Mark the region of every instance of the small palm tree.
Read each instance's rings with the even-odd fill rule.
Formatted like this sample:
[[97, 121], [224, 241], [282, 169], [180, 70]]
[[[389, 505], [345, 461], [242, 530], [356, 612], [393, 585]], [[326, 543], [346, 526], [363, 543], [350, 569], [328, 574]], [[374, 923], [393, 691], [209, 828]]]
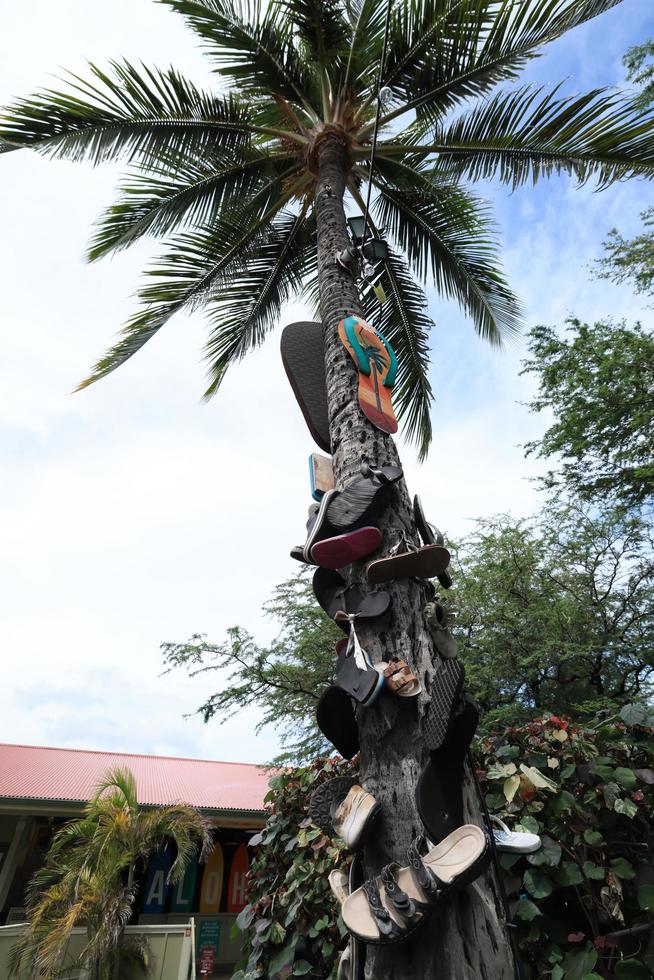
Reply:
[[[172, 68], [161, 70], [116, 61], [106, 70], [91, 64], [89, 80], [72, 76], [67, 90], [47, 90], [15, 103], [0, 121], [0, 153], [27, 146], [47, 155], [96, 164], [123, 158], [131, 165], [116, 202], [101, 218], [88, 250], [93, 261], [150, 236], [164, 243], [139, 293], [140, 306], [80, 388], [104, 377], [140, 350], [176, 313], [202, 308], [208, 320], [206, 397], [216, 394], [228, 368], [262, 343], [289, 298], [304, 294], [317, 307], [325, 328], [325, 360], [333, 469], [338, 487], [359, 473], [360, 462], [399, 464], [395, 443], [368, 423], [357, 403], [358, 371], [338, 338], [338, 322], [347, 315], [371, 317], [394, 348], [400, 366], [392, 396], [405, 433], [425, 456], [431, 440], [427, 285], [460, 303], [480, 335], [496, 345], [520, 326], [520, 306], [501, 272], [496, 239], [487, 208], [465, 182], [496, 178], [513, 188], [552, 174], [567, 173], [581, 183], [594, 179], [600, 189], [629, 175], [654, 175], [653, 116], [616, 92], [599, 89], [571, 98], [555, 89], [516, 85], [521, 68], [548, 43], [618, 4], [619, 0], [160, 0], [185, 19], [204, 44], [222, 85], [218, 91], [203, 91]], [[363, 640], [376, 663], [395, 654], [409, 660], [427, 687], [418, 712], [399, 715], [391, 697], [359, 716], [362, 779], [374, 790], [388, 818], [363, 856], [369, 874], [391, 859], [403, 861], [419, 820], [414, 799], [415, 780], [428, 755], [420, 730], [420, 714], [440, 684], [422, 611], [426, 594], [414, 580], [389, 584], [394, 610], [393, 629], [380, 636], [362, 627]], [[410, 956], [395, 947], [370, 948], [366, 968], [370, 977], [450, 976], [506, 980], [513, 975], [512, 957], [488, 881], [434, 931], [411, 946]], [[334, 259], [350, 246], [345, 208], [364, 211], [371, 191], [371, 232], [385, 227], [391, 256], [379, 270], [387, 300], [383, 305]], [[417, 539], [407, 489], [401, 484], [380, 523], [386, 552], [405, 535]], [[365, 588], [359, 568], [347, 573]]]
[[87, 942], [76, 965], [87, 970], [91, 980], [121, 980], [126, 965], [131, 962], [147, 969], [151, 958], [147, 941], [139, 937], [124, 937], [124, 930], [131, 917], [136, 897], [135, 873], [139, 864], [145, 864], [166, 843], [176, 848], [176, 855], [169, 874], [170, 882], [178, 881], [199, 849], [203, 859], [212, 847], [210, 826], [196, 809], [182, 804], [146, 811], [139, 807], [134, 777], [129, 770], [115, 769], [98, 786], [81, 819], [67, 823], [53, 837], [44, 867], [35, 873], [29, 887], [27, 901], [27, 927], [12, 950], [10, 967], [12, 977], [27, 967], [33, 977], [45, 980], [61, 975], [68, 943], [74, 926], [84, 925], [87, 930]]

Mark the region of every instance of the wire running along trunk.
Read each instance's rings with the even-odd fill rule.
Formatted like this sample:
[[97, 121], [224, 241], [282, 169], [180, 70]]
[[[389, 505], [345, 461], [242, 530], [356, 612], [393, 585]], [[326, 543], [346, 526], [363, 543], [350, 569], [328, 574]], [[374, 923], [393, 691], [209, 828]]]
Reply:
[[[432, 644], [423, 619], [424, 587], [412, 579], [384, 585], [392, 597], [394, 617], [392, 629], [378, 634], [361, 624], [360, 638], [376, 663], [396, 655], [411, 664], [425, 691], [417, 704], [384, 694], [375, 707], [360, 710], [361, 780], [382, 806], [382, 814], [363, 853], [366, 878], [378, 873], [391, 859], [406, 865], [406, 850], [422, 828], [415, 805], [415, 785], [428, 756], [420, 733], [420, 716], [425, 712], [434, 673]], [[332, 130], [317, 145], [318, 178], [315, 197], [321, 314], [325, 330], [325, 352], [328, 404], [334, 475], [339, 488], [358, 475], [362, 458], [375, 465], [400, 463], [393, 438], [375, 428], [360, 411], [357, 398], [358, 370], [337, 335], [338, 322], [348, 315], [363, 316], [360, 298], [353, 277], [335, 262], [335, 254], [350, 245], [343, 204], [346, 175], [349, 164], [346, 143]], [[497, 884], [491, 872], [464, 890], [434, 917], [432, 926], [420, 931], [410, 943], [387, 946], [367, 946], [366, 980], [429, 980], [512, 980], [515, 972]], [[389, 506], [379, 525], [384, 537], [382, 549], [385, 554], [405, 534], [417, 544], [410, 499], [404, 480], [393, 488]], [[466, 779], [464, 794], [467, 819], [483, 826], [470, 778]], [[350, 580], [365, 588], [364, 563], [350, 569]], [[429, 507], [429, 488], [422, 487], [423, 497]]]

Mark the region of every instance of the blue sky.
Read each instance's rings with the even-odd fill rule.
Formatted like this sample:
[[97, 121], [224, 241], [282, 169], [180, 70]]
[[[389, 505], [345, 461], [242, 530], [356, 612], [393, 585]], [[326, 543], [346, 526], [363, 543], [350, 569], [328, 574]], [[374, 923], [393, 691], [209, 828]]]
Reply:
[[[301, 538], [308, 498], [306, 458], [313, 447], [281, 368], [277, 335], [228, 377], [221, 395], [209, 405], [199, 402], [204, 383], [201, 317], [176, 317], [142, 353], [111, 377], [79, 395], [69, 394], [127, 317], [149, 244], [95, 266], [82, 260], [92, 223], [111, 198], [117, 169], [92, 169], [21, 153], [0, 158], [0, 270], [1, 391], [0, 570], [5, 668], [0, 694], [0, 740], [253, 761], [269, 759], [276, 747], [274, 734], [253, 737], [254, 714], [245, 712], [223, 727], [181, 717], [206, 698], [205, 682], [161, 676], [160, 643], [205, 631], [216, 642], [233, 623], [243, 623], [264, 639], [275, 627], [258, 613], [274, 585], [296, 570], [287, 550]], [[519, 446], [540, 433], [545, 422], [520, 405], [532, 395], [532, 379], [518, 376], [524, 345], [495, 352], [479, 340], [455, 306], [429, 294], [435, 325], [432, 341], [435, 442], [429, 461], [420, 467], [407, 447], [402, 451], [411, 492], [419, 492], [434, 521], [454, 535], [466, 534], [475, 518], [503, 510], [522, 517], [539, 505], [532, 482], [538, 464], [524, 459]], [[589, 277], [589, 268], [611, 226], [634, 232], [640, 211], [651, 202], [651, 188], [643, 181], [620, 185], [598, 195], [561, 177], [511, 193], [504, 186], [480, 185], [477, 191], [494, 204], [508, 277], [525, 304], [526, 324], [563, 323], [566, 316], [652, 318], [639, 296]], [[113, 0], [109, 21], [106, 6], [80, 1], [25, 0], [2, 14], [0, 42], [0, 105], [49, 81], [49, 74], [122, 55], [162, 66], [173, 63], [200, 82], [211, 83], [208, 67], [181, 21], [149, 0]], [[567, 93], [623, 82], [622, 52], [654, 33], [654, 16], [649, 0], [626, 0], [616, 9], [551, 46], [525, 73], [525, 79], [548, 86], [565, 77]], [[257, 413], [246, 407], [245, 388], [261, 392]], [[305, 312], [294, 306], [288, 320]]]

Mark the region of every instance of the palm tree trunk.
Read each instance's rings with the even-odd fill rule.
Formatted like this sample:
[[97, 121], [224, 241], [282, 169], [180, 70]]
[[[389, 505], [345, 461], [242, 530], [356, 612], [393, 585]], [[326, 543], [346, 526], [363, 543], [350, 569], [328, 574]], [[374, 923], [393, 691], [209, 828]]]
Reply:
[[[345, 316], [363, 314], [358, 292], [352, 276], [335, 263], [334, 256], [349, 245], [343, 205], [348, 150], [336, 133], [328, 133], [319, 145], [316, 203], [321, 313], [325, 329], [327, 387], [334, 474], [339, 488], [358, 475], [361, 459], [377, 464], [400, 463], [394, 440], [371, 425], [359, 408], [357, 398], [358, 372], [336, 333], [338, 322]], [[491, 873], [450, 902], [435, 926], [424, 930], [411, 942], [399, 946], [368, 947], [366, 969], [367, 980], [425, 980], [437, 977], [443, 980], [512, 980], [514, 967], [497, 888]], [[392, 859], [404, 864], [407, 848], [422, 828], [415, 805], [415, 785], [428, 756], [421, 737], [420, 718], [429, 703], [427, 694], [420, 696], [418, 706], [384, 694], [375, 707], [360, 710], [361, 779], [382, 805], [382, 817], [375, 827], [374, 839], [365, 847], [364, 860], [367, 877], [376, 873]], [[411, 665], [428, 693], [432, 681], [434, 652], [421, 609], [425, 601], [424, 586], [410, 579], [385, 586], [392, 595], [394, 618], [392, 628], [383, 634], [361, 628], [361, 641], [376, 662], [398, 655]], [[391, 502], [379, 526], [384, 535], [383, 554], [396, 543], [403, 531], [418, 544], [407, 487], [402, 480], [393, 490]], [[466, 808], [472, 822], [483, 825], [470, 785], [466, 786]], [[362, 566], [349, 569], [350, 580], [365, 586]]]

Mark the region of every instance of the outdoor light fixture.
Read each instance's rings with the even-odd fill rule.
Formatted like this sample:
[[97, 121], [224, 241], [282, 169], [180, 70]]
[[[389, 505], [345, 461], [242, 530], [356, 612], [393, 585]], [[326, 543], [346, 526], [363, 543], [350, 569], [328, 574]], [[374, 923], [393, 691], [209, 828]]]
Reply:
[[389, 258], [389, 251], [388, 246], [385, 240], [377, 238], [372, 238], [367, 240], [363, 246], [363, 251], [365, 258], [372, 262], [377, 262], [381, 261], [386, 262]]
[[351, 217], [347, 218], [347, 223], [350, 229], [351, 234], [356, 246], [362, 242], [365, 232], [365, 227], [366, 223], [363, 215]]
[[353, 244], [336, 255], [336, 263], [351, 273], [356, 279], [359, 266], [359, 260], [364, 259], [363, 275], [369, 279], [375, 274], [377, 262], [387, 262], [389, 258], [389, 251], [387, 243], [382, 239], [366, 235], [366, 220], [362, 214], [347, 218], [348, 224]]

